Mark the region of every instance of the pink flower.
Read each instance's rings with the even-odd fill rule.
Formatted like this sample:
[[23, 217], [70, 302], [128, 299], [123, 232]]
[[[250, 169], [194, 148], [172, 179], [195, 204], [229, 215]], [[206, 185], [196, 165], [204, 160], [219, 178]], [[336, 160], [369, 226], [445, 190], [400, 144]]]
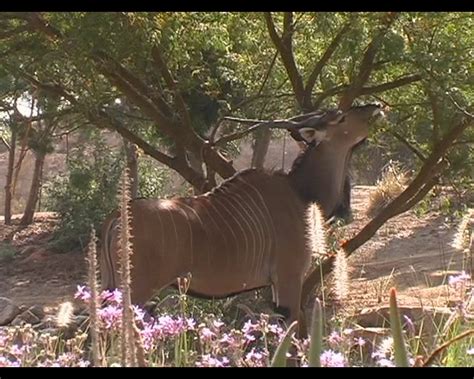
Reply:
[[211, 342], [216, 335], [216, 334], [206, 327], [205, 327], [201, 329], [199, 335], [200, 333], [200, 338], [202, 342], [206, 343], [207, 342]]
[[266, 359], [267, 355], [265, 352], [261, 351], [256, 351], [254, 347], [250, 352], [246, 354], [245, 359], [245, 364], [246, 362], [249, 366], [260, 367], [264, 367], [266, 363]]
[[324, 367], [345, 367], [346, 363], [344, 356], [340, 353], [335, 352], [331, 350], [327, 350], [322, 353], [320, 358], [321, 360], [321, 366]]
[[464, 271], [462, 271], [460, 275], [454, 276], [449, 276], [448, 281], [449, 286], [453, 287], [454, 288], [459, 288], [460, 286], [468, 284], [468, 283], [471, 278], [469, 274], [468, 274]]
[[91, 297], [91, 295], [89, 289], [85, 286], [77, 285], [77, 290], [74, 296], [74, 298], [79, 299], [85, 302], [87, 302]]
[[16, 344], [15, 344], [11, 346], [10, 350], [10, 354], [11, 354], [17, 357], [21, 356], [30, 349], [29, 348], [27, 345], [24, 345], [20, 347]]
[[118, 307], [114, 305], [109, 305], [104, 308], [98, 311], [99, 317], [104, 324], [106, 329], [118, 329], [120, 326], [122, 318], [122, 310]]
[[10, 360], [3, 356], [0, 356], [0, 368], [3, 367], [20, 367], [20, 362], [17, 360]]
[[213, 357], [209, 354], [205, 354], [201, 356], [201, 361], [197, 362], [196, 365], [198, 367], [228, 367], [229, 363], [229, 362], [228, 358], [224, 357], [220, 359], [215, 357]]
[[328, 336], [328, 342], [331, 347], [337, 347], [343, 340], [342, 336], [338, 333], [338, 332], [334, 331]]
[[120, 305], [122, 302], [122, 294], [120, 290], [118, 289], [114, 289], [113, 291], [105, 290], [101, 293], [101, 299], [105, 301], [108, 301], [117, 305]]
[[380, 367], [395, 367], [395, 365], [391, 360], [384, 358], [382, 358], [377, 361], [377, 362]]
[[215, 329], [219, 330], [223, 325], [224, 327], [224, 323], [218, 320], [214, 320], [212, 323], [212, 325]]
[[363, 347], [366, 343], [365, 339], [361, 337], [359, 337], [355, 339], [355, 342], [357, 346]]

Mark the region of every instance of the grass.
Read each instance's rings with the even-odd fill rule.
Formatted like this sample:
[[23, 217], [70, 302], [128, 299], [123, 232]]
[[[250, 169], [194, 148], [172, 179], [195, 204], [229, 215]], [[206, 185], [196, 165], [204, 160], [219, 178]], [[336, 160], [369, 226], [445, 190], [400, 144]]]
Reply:
[[367, 210], [367, 216], [374, 218], [380, 211], [382, 209], [394, 199], [405, 189], [408, 181], [408, 177], [407, 172], [402, 169], [398, 163], [391, 161], [382, 174], [380, 179], [377, 183], [375, 190], [370, 194], [368, 207]]

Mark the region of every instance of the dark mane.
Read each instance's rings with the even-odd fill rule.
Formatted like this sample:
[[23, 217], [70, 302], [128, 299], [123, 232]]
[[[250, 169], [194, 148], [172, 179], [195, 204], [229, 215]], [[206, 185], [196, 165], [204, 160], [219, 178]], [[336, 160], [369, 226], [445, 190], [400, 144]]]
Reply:
[[313, 145], [307, 145], [305, 149], [300, 152], [293, 162], [291, 169], [289, 170], [289, 174], [293, 173], [296, 170], [301, 166], [309, 154], [315, 147], [315, 145], [311, 144]]
[[241, 170], [236, 173], [230, 177], [224, 180], [218, 185], [206, 193], [211, 195], [216, 194], [220, 192], [220, 190], [228, 188], [228, 186], [234, 183], [238, 177], [243, 177], [257, 173], [265, 175], [285, 176], [289, 174], [295, 170], [302, 165], [304, 161], [309, 154], [309, 152], [313, 150], [315, 146], [313, 145], [308, 145], [303, 151], [299, 152], [297, 157], [296, 157], [288, 174], [282, 169], [267, 169], [249, 168]]

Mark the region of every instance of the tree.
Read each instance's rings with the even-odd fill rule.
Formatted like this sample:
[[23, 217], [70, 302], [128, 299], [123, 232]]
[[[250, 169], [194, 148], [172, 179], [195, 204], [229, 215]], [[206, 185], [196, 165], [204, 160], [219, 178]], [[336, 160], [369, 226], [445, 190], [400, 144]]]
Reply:
[[[472, 74], [473, 18], [471, 13], [300, 13], [286, 12], [282, 14], [271, 14], [187, 13], [73, 13], [2, 13], [0, 19], [5, 31], [0, 37], [0, 52], [9, 74], [58, 99], [62, 107], [87, 120], [88, 126], [114, 130], [145, 153], [178, 173], [199, 192], [212, 188], [220, 178], [228, 178], [236, 172], [230, 157], [232, 144], [258, 128], [237, 128], [228, 116], [234, 116], [234, 120], [283, 118], [292, 114], [337, 106], [345, 110], [356, 102], [380, 101], [391, 107], [388, 125], [373, 132], [369, 139], [383, 147], [385, 157], [395, 156], [408, 147], [412, 155], [406, 159], [418, 173], [409, 192], [384, 215], [390, 217], [413, 205], [438, 182], [444, 179], [456, 184], [467, 183], [472, 175], [472, 130], [469, 126], [473, 97]], [[253, 165], [262, 165], [269, 133], [260, 129]], [[382, 217], [350, 244], [349, 251], [378, 229]], [[117, 98], [127, 102], [127, 110], [117, 106]]]

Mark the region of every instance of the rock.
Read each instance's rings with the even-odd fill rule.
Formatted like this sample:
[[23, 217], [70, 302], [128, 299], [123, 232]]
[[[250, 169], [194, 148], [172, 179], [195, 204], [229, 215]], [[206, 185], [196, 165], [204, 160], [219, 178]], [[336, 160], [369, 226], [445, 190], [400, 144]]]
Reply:
[[42, 329], [41, 331], [43, 335], [46, 334], [48, 334], [52, 336], [58, 336], [60, 333], [59, 329], [55, 328], [44, 328], [46, 329]]
[[28, 308], [28, 312], [32, 313], [34, 315], [39, 319], [42, 320], [45, 316], [45, 312], [42, 305], [35, 305]]
[[74, 338], [78, 331], [78, 327], [74, 322], [67, 327], [63, 328], [60, 329], [60, 332], [63, 338], [66, 340], [73, 338]]
[[[420, 331], [425, 335], [434, 334], [440, 328], [443, 323], [447, 321], [452, 312], [449, 308], [436, 307], [404, 306], [400, 306], [399, 311], [405, 329], [410, 327], [407, 321], [407, 317], [411, 320], [413, 332], [418, 335]], [[358, 314], [352, 317], [351, 321], [363, 328], [375, 328], [373, 327], [385, 328], [390, 327], [390, 312], [387, 306], [372, 308], [365, 308]]]
[[48, 329], [55, 329], [57, 328], [57, 324], [56, 319], [54, 316], [50, 315], [47, 315], [40, 323], [36, 325], [34, 325], [34, 329], [36, 330], [40, 330], [42, 331]]
[[13, 303], [10, 299], [4, 297], [0, 297], [0, 326], [6, 325], [10, 323], [21, 311], [19, 307]]
[[83, 306], [77, 306], [79, 307], [75, 308], [74, 313], [76, 315], [88, 316], [89, 312], [89, 310], [87, 306], [81, 305]]
[[40, 323], [42, 318], [39, 317], [29, 309], [16, 316], [15, 319], [10, 323], [15, 326], [26, 324], [29, 324], [34, 325]]
[[79, 315], [75, 317], [74, 322], [80, 330], [84, 330], [86, 329], [88, 325], [89, 317], [84, 315]]

